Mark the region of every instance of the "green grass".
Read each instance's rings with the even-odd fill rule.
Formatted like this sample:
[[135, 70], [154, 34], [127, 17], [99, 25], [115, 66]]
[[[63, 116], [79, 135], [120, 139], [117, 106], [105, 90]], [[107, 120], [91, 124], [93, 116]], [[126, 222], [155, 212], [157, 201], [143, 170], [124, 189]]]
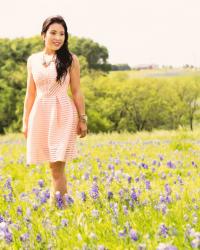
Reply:
[[[131, 133], [89, 134], [83, 139], [78, 138], [77, 143], [79, 154], [78, 158], [66, 165], [66, 173], [68, 184], [68, 191], [70, 195], [74, 199], [74, 203], [65, 210], [50, 206], [48, 202], [41, 204], [39, 197], [50, 189], [50, 173], [48, 164], [27, 166], [25, 160], [26, 144], [22, 134], [10, 134], [0, 137], [0, 214], [5, 219], [13, 239], [11, 243], [7, 243], [0, 232], [0, 249], [105, 249], [123, 250], [128, 249], [156, 249], [160, 243], [170, 244], [180, 249], [192, 249], [191, 243], [195, 238], [194, 232], [200, 232], [200, 170], [199, 148], [200, 140], [200, 129], [193, 131], [181, 130], [175, 131], [160, 131]], [[99, 189], [99, 198], [95, 201], [89, 196], [93, 180], [96, 176]], [[10, 191], [5, 185], [6, 181], [11, 176], [11, 181], [13, 201], [6, 201], [3, 195], [8, 195]], [[131, 190], [134, 186], [138, 198], [137, 202], [131, 199]], [[138, 240], [133, 240], [130, 236], [130, 228], [136, 231]], [[163, 222], [167, 229], [166, 235], [160, 233], [160, 226]], [[87, 198], [84, 203], [79, 197], [81, 191], [86, 192]], [[19, 238], [25, 233], [29, 233], [29, 239], [23, 242]], [[113, 192], [113, 198], [108, 201], [107, 194], [108, 190]], [[39, 179], [44, 179], [44, 187], [40, 188], [38, 184]], [[165, 184], [170, 186], [171, 192], [167, 197]], [[68, 226], [62, 226], [61, 222], [64, 218], [68, 220]], [[32, 189], [37, 187], [39, 194], [37, 198]], [[17, 206], [21, 206], [23, 213], [17, 214]], [[98, 210], [98, 217], [92, 215], [92, 210]], [[168, 198], [168, 202], [161, 202], [161, 197]], [[36, 237], [39, 232], [42, 240], [38, 242]], [[123, 237], [118, 234], [126, 227]], [[146, 186], [147, 179], [150, 183], [150, 190]], [[85, 173], [89, 173], [89, 179], [84, 178]], [[128, 182], [127, 177], [132, 177], [132, 182]], [[26, 193], [25, 197], [21, 199], [21, 193]], [[34, 204], [38, 204], [38, 209], [34, 210]], [[126, 204], [128, 213], [123, 212]], [[123, 192], [122, 198], [119, 195], [119, 191]], [[112, 165], [113, 170], [108, 168]], [[142, 167], [142, 162], [146, 167]], [[109, 176], [112, 181], [108, 181]], [[113, 209], [114, 205], [118, 209]]]

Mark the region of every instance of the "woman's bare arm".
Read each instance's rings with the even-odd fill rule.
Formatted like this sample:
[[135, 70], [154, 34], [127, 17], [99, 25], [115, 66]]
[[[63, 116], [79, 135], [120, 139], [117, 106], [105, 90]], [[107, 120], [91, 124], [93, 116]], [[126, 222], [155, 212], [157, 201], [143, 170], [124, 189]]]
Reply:
[[73, 62], [70, 71], [70, 87], [72, 94], [74, 102], [77, 108], [78, 113], [79, 115], [84, 114], [85, 114], [85, 109], [84, 96], [81, 90], [80, 85], [80, 66], [79, 61], [76, 55], [74, 53], [73, 56]]
[[[32, 106], [34, 102], [36, 94], [36, 88], [34, 80], [32, 75], [30, 63], [29, 61], [27, 63], [27, 86], [25, 98], [24, 103], [23, 123], [23, 125], [28, 125], [28, 120], [30, 112], [32, 108]], [[29, 60], [29, 59], [31, 58], [27, 59]]]

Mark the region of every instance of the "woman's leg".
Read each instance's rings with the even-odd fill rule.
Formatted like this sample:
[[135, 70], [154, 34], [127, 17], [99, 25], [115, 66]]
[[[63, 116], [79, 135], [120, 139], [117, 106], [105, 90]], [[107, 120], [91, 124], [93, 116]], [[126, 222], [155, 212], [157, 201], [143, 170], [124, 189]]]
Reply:
[[[62, 198], [65, 193], [67, 193], [67, 182], [65, 174], [65, 162], [59, 161], [55, 162], [50, 162], [49, 167], [50, 165], [52, 179], [51, 188], [51, 195], [50, 193], [51, 204], [54, 203], [55, 203], [55, 195], [56, 191], [60, 191]], [[64, 205], [65, 203], [63, 199]]]

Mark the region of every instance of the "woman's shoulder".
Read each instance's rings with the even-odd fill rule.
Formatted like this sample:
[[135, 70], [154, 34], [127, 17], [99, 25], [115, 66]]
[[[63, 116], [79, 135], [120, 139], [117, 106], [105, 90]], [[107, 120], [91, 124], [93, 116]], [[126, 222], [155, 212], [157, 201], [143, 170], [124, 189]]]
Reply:
[[41, 53], [42, 52], [35, 52], [31, 54], [30, 54], [27, 59], [27, 63], [28, 67], [30, 67], [31, 68], [33, 64], [34, 66], [34, 62], [37, 62], [37, 60], [35, 59], [39, 58], [39, 57]]
[[73, 61], [78, 61], [78, 56], [75, 54], [71, 52], [70, 52], [72, 56]]
[[32, 60], [30, 59], [35, 58], [41, 55], [42, 51], [38, 51], [40, 52], [35, 52], [29, 55], [27, 59], [28, 60]]
[[28, 58], [34, 58], [40, 56], [42, 53], [42, 51], [37, 51], [39, 52], [35, 52], [31, 54], [30, 54]]
[[72, 68], [75, 67], [79, 66], [79, 60], [77, 55], [73, 53], [71, 53], [72, 57]]

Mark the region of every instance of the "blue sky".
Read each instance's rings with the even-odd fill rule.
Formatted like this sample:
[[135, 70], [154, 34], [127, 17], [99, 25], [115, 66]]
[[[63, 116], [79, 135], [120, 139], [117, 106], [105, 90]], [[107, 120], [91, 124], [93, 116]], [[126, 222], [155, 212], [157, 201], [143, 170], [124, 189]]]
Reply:
[[1, 2], [0, 29], [0, 38], [7, 37], [11, 38], [20, 37], [29, 37], [40, 33], [42, 24], [45, 18], [50, 15], [59, 14], [65, 18], [69, 32], [73, 35], [89, 38], [107, 47], [109, 51], [109, 63], [127, 63], [131, 66], [152, 63], [163, 65], [181, 66], [185, 64], [192, 64], [196, 66], [200, 66], [200, 0], [97, 0], [36, 0], [32, 1], [24, 0], [8, 0]]

